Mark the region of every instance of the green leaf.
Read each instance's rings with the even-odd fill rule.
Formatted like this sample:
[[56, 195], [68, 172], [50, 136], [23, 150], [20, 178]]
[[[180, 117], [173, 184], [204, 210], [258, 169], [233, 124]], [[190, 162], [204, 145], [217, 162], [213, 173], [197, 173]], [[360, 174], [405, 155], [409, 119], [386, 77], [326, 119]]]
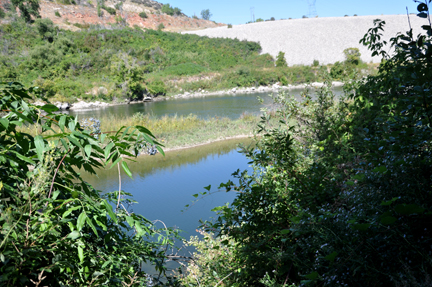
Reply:
[[353, 186], [354, 184], [354, 182], [352, 181], [347, 181], [346, 184], [350, 186]]
[[121, 163], [123, 169], [128, 176], [132, 179], [133, 179], [132, 174], [128, 166], [126, 161], [122, 161], [122, 165]]
[[87, 217], [86, 213], [83, 211], [79, 216], [77, 222], [77, 228], [79, 232], [83, 227], [85, 222], [85, 221]]
[[105, 158], [105, 160], [107, 160], [112, 148], [114, 145], [113, 141], [112, 143], [111, 141], [105, 148], [104, 154]]
[[319, 275], [318, 272], [315, 271], [309, 274], [304, 276], [305, 277], [308, 279], [313, 280], [317, 279]]
[[371, 224], [355, 224], [351, 227], [355, 230], [365, 231], [369, 228]]
[[383, 206], [387, 206], [390, 205], [395, 201], [399, 199], [399, 197], [395, 197], [390, 200], [385, 202], [383, 200], [382, 203], [379, 205]]
[[211, 187], [211, 185], [209, 185], [203, 188], [206, 189], [208, 191], [210, 191]]
[[165, 154], [163, 150], [160, 146], [156, 146], [156, 148], [159, 152], [160, 153], [164, 156], [165, 156]]
[[397, 221], [397, 218], [391, 216], [387, 216], [382, 218], [381, 219], [381, 223], [387, 225], [388, 225], [392, 224]]
[[42, 137], [42, 136], [39, 135], [35, 137], [34, 142], [36, 149], [36, 151], [39, 161], [42, 161], [43, 159], [43, 155], [45, 146], [44, 141]]
[[81, 232], [76, 231], [72, 231], [67, 237], [72, 239], [73, 240], [74, 240], [81, 236], [80, 233]]
[[198, 194], [193, 194], [192, 196], [196, 198], [200, 195]]
[[281, 234], [287, 234], [291, 232], [289, 229], [283, 229], [285, 230], [281, 230]]
[[384, 166], [379, 166], [375, 168], [374, 167], [373, 172], [378, 172], [383, 173], [387, 171], [387, 168]]
[[394, 210], [400, 214], [404, 215], [419, 214], [423, 213], [425, 210], [425, 209], [415, 204], [400, 204], [396, 206]]
[[81, 206], [75, 206], [68, 209], [68, 210], [63, 213], [62, 218], [65, 218], [66, 217], [71, 213], [76, 210], [81, 208]]
[[14, 153], [16, 157], [17, 157], [22, 160], [32, 165], [36, 165], [36, 163], [32, 160], [29, 158], [24, 156], [17, 152], [13, 150], [10, 150], [10, 152]]
[[93, 223], [90, 218], [86, 217], [86, 222], [92, 229], [95, 235], [98, 236], [98, 233]]
[[44, 105], [40, 108], [46, 112], [50, 113], [55, 112], [59, 110], [58, 107], [54, 106], [56, 105], [48, 104], [46, 104]]
[[90, 158], [92, 150], [92, 146], [90, 145], [86, 145], [84, 149], [85, 153], [86, 154], [88, 158]]
[[325, 259], [330, 261], [333, 262], [334, 262], [335, 259], [338, 254], [338, 252], [334, 251], [336, 252], [333, 252], [330, 254], [326, 256], [325, 255]]
[[84, 261], [84, 255], [83, 250], [81, 246], [79, 246], [77, 247], [78, 251], [78, 256], [81, 263]]
[[64, 132], [64, 130], [66, 119], [67, 118], [66, 115], [62, 115], [64, 116], [61, 116], [58, 124], [60, 129], [61, 129], [62, 132]]
[[135, 227], [137, 234], [137, 236], [143, 236], [145, 233], [141, 226], [139, 222], [135, 222]]
[[107, 212], [108, 212], [108, 214], [112, 220], [116, 223], [118, 222], [117, 217], [113, 211], [113, 209], [111, 205], [112, 204], [110, 204], [105, 200], [103, 200], [103, 203]]
[[135, 220], [130, 216], [126, 216], [126, 220], [130, 227], [133, 227], [134, 225]]
[[8, 129], [9, 123], [10, 122], [6, 119], [2, 118], [1, 117], [0, 122], [6, 129]]

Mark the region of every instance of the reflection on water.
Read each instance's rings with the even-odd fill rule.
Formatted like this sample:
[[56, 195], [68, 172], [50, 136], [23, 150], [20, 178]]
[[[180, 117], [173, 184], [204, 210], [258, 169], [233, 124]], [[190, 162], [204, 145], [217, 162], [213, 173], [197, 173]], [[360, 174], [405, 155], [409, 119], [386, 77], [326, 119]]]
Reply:
[[[200, 200], [185, 212], [180, 211], [194, 199], [193, 194], [206, 191], [203, 187], [212, 184], [212, 191], [216, 189], [220, 183], [232, 179], [231, 174], [238, 169], [242, 170], [247, 169], [247, 159], [241, 154], [237, 152], [236, 146], [241, 142], [247, 144], [251, 143], [251, 139], [235, 139], [187, 149], [167, 152], [165, 157], [159, 154], [155, 156], [140, 156], [135, 163], [128, 163], [133, 175], [133, 180], [122, 173], [122, 189], [133, 194], [134, 199], [140, 202], [133, 206], [133, 211], [142, 215], [151, 220], [162, 220], [167, 226], [176, 227], [184, 231], [182, 235], [188, 238], [191, 235], [198, 235], [195, 231], [199, 224], [199, 219], [208, 220], [215, 214], [210, 210], [215, 207], [232, 201], [236, 197], [234, 193], [219, 192]], [[100, 170], [97, 177], [84, 174], [83, 178], [97, 189], [107, 192], [118, 190], [118, 172], [116, 167], [109, 170]]]
[[[221, 95], [182, 99], [177, 99], [155, 102], [149, 102], [134, 104], [112, 106], [100, 109], [76, 111], [71, 111], [70, 114], [80, 118], [91, 117], [99, 117], [111, 114], [118, 116], [130, 116], [138, 112], [149, 114], [159, 117], [166, 115], [171, 116], [177, 115], [180, 116], [186, 116], [190, 114], [194, 114], [201, 118], [206, 119], [216, 117], [227, 117], [233, 119], [237, 119], [244, 113], [258, 114], [261, 108], [269, 105], [273, 102], [268, 94], [258, 93], [252, 93], [250, 94]], [[286, 91], [291, 95], [293, 95], [299, 100], [303, 89]], [[342, 92], [342, 88], [334, 88], [335, 94], [339, 96]], [[264, 102], [260, 103], [256, 97], [262, 98]]]

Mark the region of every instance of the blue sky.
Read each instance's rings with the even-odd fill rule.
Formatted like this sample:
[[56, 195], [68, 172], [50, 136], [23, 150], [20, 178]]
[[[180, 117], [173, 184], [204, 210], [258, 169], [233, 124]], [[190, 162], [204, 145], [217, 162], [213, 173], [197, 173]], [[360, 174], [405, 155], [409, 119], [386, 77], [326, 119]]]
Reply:
[[[273, 17], [277, 19], [300, 18], [304, 15], [309, 15], [309, 7], [308, 2], [313, 2], [313, 0], [269, 0], [265, 1], [261, 0], [157, 0], [164, 4], [168, 3], [172, 6], [182, 9], [182, 12], [189, 16], [196, 15], [201, 18], [200, 13], [203, 9], [209, 9], [212, 15], [211, 20], [218, 22], [235, 24], [243, 24], [252, 20], [251, 7], [254, 7], [255, 19], [261, 18], [265, 20]], [[410, 13], [415, 13], [417, 5], [411, 0], [316, 0], [315, 7], [318, 17], [342, 17], [346, 15], [352, 16], [356, 14], [360, 16], [367, 15], [384, 15], [405, 14], [407, 6]]]

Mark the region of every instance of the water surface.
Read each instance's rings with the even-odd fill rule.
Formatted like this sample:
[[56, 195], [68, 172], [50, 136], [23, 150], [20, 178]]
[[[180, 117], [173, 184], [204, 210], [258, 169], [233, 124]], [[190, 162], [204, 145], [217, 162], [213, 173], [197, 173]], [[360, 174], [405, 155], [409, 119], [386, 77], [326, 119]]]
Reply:
[[[218, 117], [227, 117], [231, 119], [237, 119], [244, 113], [259, 114], [261, 108], [271, 105], [272, 101], [269, 94], [261, 93], [253, 93], [249, 94], [239, 94], [233, 95], [229, 94], [190, 98], [186, 98], [172, 99], [163, 101], [149, 102], [125, 105], [120, 105], [90, 110], [71, 111], [70, 114], [80, 118], [93, 117], [98, 117], [111, 114], [118, 116], [130, 116], [138, 112], [149, 114], [159, 117], [166, 115], [171, 116], [177, 115], [180, 116], [186, 116], [190, 114], [194, 114], [203, 119]], [[286, 91], [300, 100], [303, 89]], [[335, 94], [339, 96], [342, 92], [342, 88], [334, 88]], [[257, 100], [258, 96], [263, 99], [263, 104]]]

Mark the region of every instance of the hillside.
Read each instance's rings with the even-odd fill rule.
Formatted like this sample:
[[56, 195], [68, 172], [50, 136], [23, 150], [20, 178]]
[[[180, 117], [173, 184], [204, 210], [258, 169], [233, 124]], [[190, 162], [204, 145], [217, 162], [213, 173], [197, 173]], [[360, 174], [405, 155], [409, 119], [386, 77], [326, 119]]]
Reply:
[[[223, 27], [190, 32], [202, 36], [221, 37], [259, 42], [262, 48], [262, 53], [268, 53], [275, 58], [280, 50], [284, 52], [288, 65], [311, 65], [315, 59], [321, 64], [329, 64], [345, 60], [343, 51], [347, 48], [359, 48], [362, 60], [366, 62], [380, 62], [379, 56], [372, 58], [370, 53], [359, 41], [373, 24], [373, 20], [378, 18], [386, 21], [384, 36], [383, 39], [387, 41], [401, 31], [409, 30], [407, 15], [381, 15], [375, 16], [337, 17], [282, 20], [239, 25], [235, 25], [231, 28]], [[410, 20], [415, 34], [419, 33], [421, 25], [428, 24], [427, 19], [420, 18], [415, 15], [410, 15]]]
[[[130, 27], [137, 26], [141, 28], [157, 29], [160, 24], [164, 25], [166, 31], [177, 31], [194, 30], [206, 28], [212, 28], [221, 26], [224, 24], [218, 24], [212, 21], [189, 17], [182, 13], [179, 15], [167, 15], [161, 11], [163, 5], [158, 2], [150, 0], [130, 0], [122, 1], [112, 0], [104, 1], [104, 5], [115, 10], [115, 15], [112, 15], [103, 9], [99, 9], [102, 13], [101, 17], [98, 16], [98, 11], [96, 1], [87, 0], [71, 1], [71, 3], [77, 3], [76, 5], [70, 4], [61, 4], [61, 2], [65, 3], [70, 1], [54, 1], [40, 0], [40, 14], [42, 18], [49, 18], [60, 28], [72, 30], [77, 30], [81, 27], [85, 27], [89, 25], [97, 25], [106, 26], [123, 21]], [[147, 18], [143, 18], [138, 15], [142, 12], [145, 12]], [[6, 0], [0, 0], [0, 6], [4, 7]]]

